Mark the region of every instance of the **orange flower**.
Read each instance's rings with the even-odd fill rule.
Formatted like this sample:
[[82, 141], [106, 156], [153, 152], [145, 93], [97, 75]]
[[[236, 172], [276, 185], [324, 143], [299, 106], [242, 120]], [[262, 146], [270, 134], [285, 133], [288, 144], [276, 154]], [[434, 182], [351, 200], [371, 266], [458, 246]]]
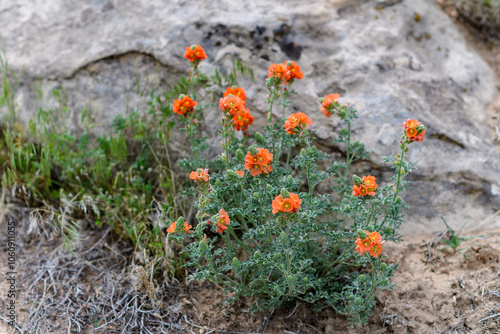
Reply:
[[302, 200], [299, 198], [297, 194], [293, 193], [289, 193], [290, 197], [286, 198], [283, 198], [281, 194], [275, 197], [272, 203], [272, 213], [275, 214], [280, 211], [285, 212], [291, 212], [295, 213], [299, 210], [301, 203]]
[[336, 106], [338, 104], [337, 100], [340, 98], [340, 94], [329, 94], [324, 97], [322, 104], [321, 111], [326, 117], [330, 117], [332, 115], [331, 111], [332, 107]]
[[219, 218], [217, 222], [217, 226], [216, 231], [217, 232], [222, 234], [228, 227], [230, 224], [230, 219], [227, 212], [225, 210], [221, 209], [220, 208], [219, 214]]
[[193, 45], [189, 47], [186, 47], [186, 51], [185, 52], [184, 57], [192, 62], [198, 62], [202, 60], [207, 58], [207, 56], [205, 52], [201, 46], [197, 45]]
[[353, 190], [352, 194], [357, 197], [359, 196], [362, 197], [369, 195], [373, 196], [376, 195], [375, 190], [376, 190], [378, 185], [377, 185], [375, 181], [376, 177], [368, 175], [370, 176], [366, 176], [362, 177], [363, 183], [359, 185], [353, 185]]
[[366, 252], [370, 252], [372, 245], [368, 236], [367, 238], [366, 238], [362, 240], [360, 238], [356, 238], [356, 252], [357, 252], [361, 255], [362, 255]]
[[[188, 234], [193, 233], [189, 230], [193, 227], [186, 222], [184, 222], [184, 228], [183, 226], [184, 233]], [[170, 233], [175, 233], [176, 231], [176, 226], [177, 222], [174, 222], [168, 227], [167, 232]]]
[[244, 177], [244, 171], [243, 170], [239, 171], [241, 170], [237, 170], [236, 172], [240, 177]]
[[245, 101], [246, 99], [246, 93], [244, 89], [240, 87], [236, 87], [234, 86], [232, 87], [228, 87], [225, 92], [223, 96], [226, 97], [230, 95], [233, 95], [240, 98], [241, 100]]
[[297, 79], [301, 79], [303, 78], [303, 74], [299, 65], [297, 65], [295, 61], [288, 61], [284, 63], [287, 67], [290, 73], [291, 79], [292, 80], [296, 78]]
[[383, 249], [382, 244], [380, 243], [378, 244], [373, 244], [373, 245], [370, 251], [369, 250], [370, 255], [374, 257], [374, 258], [378, 257], [381, 253]]
[[247, 111], [237, 111], [235, 115], [233, 117], [233, 125], [236, 130], [240, 131], [246, 131], [247, 127], [252, 124], [254, 120], [253, 116]]
[[381, 253], [383, 248], [382, 243], [382, 238], [378, 232], [373, 232], [365, 231], [369, 236], [361, 240], [360, 238], [356, 238], [356, 251], [362, 256], [365, 252], [369, 252], [372, 257], [378, 257]]
[[273, 64], [269, 67], [268, 72], [268, 78], [276, 78], [280, 79], [279, 83], [285, 82], [285, 83], [289, 81], [291, 78], [291, 74], [289, 68], [285, 65], [287, 64]]
[[194, 180], [196, 182], [205, 182], [209, 181], [210, 177], [208, 174], [208, 169], [202, 169], [200, 168], [195, 171], [191, 172], [190, 177], [190, 179]]
[[257, 148], [258, 152], [257, 154], [252, 156], [250, 152], [247, 152], [245, 159], [245, 169], [249, 169], [252, 176], [257, 176], [263, 172], [267, 174], [273, 170], [271, 162], [272, 162], [273, 156], [267, 149], [261, 148]]
[[183, 115], [186, 116], [186, 114], [191, 112], [194, 111], [194, 107], [198, 104], [194, 101], [187, 95], [183, 96], [181, 94], [180, 98], [182, 99], [175, 99], [174, 101], [173, 108], [173, 112], [179, 115]]
[[238, 112], [244, 112], [246, 108], [245, 106], [245, 102], [240, 98], [236, 96], [232, 95], [228, 95], [228, 96], [221, 98], [219, 102], [219, 108], [224, 112], [229, 114], [233, 116]]
[[368, 234], [368, 238], [372, 244], [380, 244], [382, 242], [382, 238], [381, 236], [377, 231], [369, 233], [370, 232], [366, 231]]
[[423, 124], [422, 124], [417, 120], [407, 119], [407, 121], [402, 125], [406, 132], [406, 135], [409, 141], [411, 142], [415, 141], [420, 142], [424, 139], [425, 132], [425, 128]]
[[284, 127], [285, 125], [285, 130], [290, 134], [294, 134], [299, 132], [309, 126], [312, 122], [310, 118], [304, 113], [300, 112], [292, 114], [291, 114], [285, 122]]

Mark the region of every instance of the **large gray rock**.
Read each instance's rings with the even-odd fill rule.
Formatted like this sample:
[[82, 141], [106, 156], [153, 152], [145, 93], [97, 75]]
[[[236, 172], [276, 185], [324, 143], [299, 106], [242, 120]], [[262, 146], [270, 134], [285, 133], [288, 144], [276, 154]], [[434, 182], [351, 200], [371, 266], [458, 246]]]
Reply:
[[[418, 119], [427, 126], [425, 142], [411, 144], [409, 158], [419, 161], [419, 168], [413, 175], [413, 189], [403, 195], [410, 205], [409, 215], [402, 232], [406, 234], [442, 230], [441, 215], [455, 228], [469, 221], [469, 226], [476, 226], [500, 208], [499, 155], [492, 141], [485, 108], [497, 93], [491, 68], [466, 44], [460, 32], [432, 0], [380, 1], [298, 1], [208, 1], [58, 0], [0, 1], [1, 41], [12, 69], [23, 73], [16, 99], [20, 119], [26, 122], [38, 106], [55, 103], [45, 95], [39, 102], [35, 97], [34, 84], [46, 93], [63, 86], [71, 113], [69, 124], [74, 131], [81, 131], [80, 113], [83, 106], [91, 110], [96, 121], [103, 124], [102, 131], [109, 125], [114, 115], [124, 113], [129, 108], [144, 108], [146, 98], [135, 93], [137, 79], [146, 93], [154, 85], [171, 83], [189, 68], [183, 56], [185, 45], [201, 44], [210, 58], [200, 67], [208, 73], [214, 65], [229, 64], [234, 55], [254, 68], [257, 81], [244, 81], [249, 97], [249, 106], [256, 118], [253, 132], [264, 124], [267, 110], [265, 80], [269, 64], [290, 59], [297, 60], [304, 72], [304, 79], [293, 85], [300, 95], [292, 97], [293, 108], [310, 114], [322, 146], [330, 147], [339, 125], [336, 118], [325, 119], [319, 111], [318, 97], [331, 93], [341, 93], [341, 103], [349, 103], [359, 111], [359, 119], [354, 126], [354, 137], [365, 143], [373, 153], [369, 164], [360, 164], [356, 168], [387, 180], [390, 173], [382, 163], [382, 156], [397, 151], [402, 123], [408, 118]], [[500, 219], [493, 218], [484, 227], [500, 227]], [[207, 112], [206, 119], [216, 119], [217, 110]]]

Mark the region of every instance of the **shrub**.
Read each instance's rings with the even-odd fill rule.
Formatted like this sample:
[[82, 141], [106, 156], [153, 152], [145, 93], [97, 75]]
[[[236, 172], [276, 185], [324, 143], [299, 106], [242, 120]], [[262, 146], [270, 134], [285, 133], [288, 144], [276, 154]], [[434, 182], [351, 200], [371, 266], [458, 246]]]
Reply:
[[[363, 145], [352, 138], [351, 125], [356, 119], [357, 111], [338, 102], [339, 94], [331, 94], [320, 99], [322, 112], [327, 118], [335, 114], [344, 124], [334, 143], [345, 148], [345, 161], [333, 161], [328, 169], [320, 169], [320, 162], [331, 159], [330, 155], [320, 151], [313, 144], [315, 137], [311, 119], [302, 111], [286, 116], [293, 82], [304, 77], [296, 62], [288, 61], [281, 64], [271, 64], [267, 81], [269, 110], [268, 124], [263, 133], [248, 134], [246, 130], [254, 120], [246, 106], [244, 89], [233, 87], [220, 99], [221, 119], [222, 152], [216, 159], [212, 169], [208, 170], [208, 162], [201, 162], [198, 157], [182, 163], [192, 167], [191, 179], [197, 187], [197, 224], [193, 228], [180, 217], [170, 230], [169, 238], [177, 241], [184, 247], [185, 235], [194, 238], [181, 253], [190, 257], [187, 265], [196, 268], [189, 278], [210, 281], [225, 288], [230, 303], [244, 296], [252, 298], [251, 310], [273, 310], [294, 301], [307, 302], [316, 311], [330, 306], [338, 313], [348, 316], [353, 323], [366, 323], [374, 304], [375, 295], [379, 290], [394, 288], [389, 280], [396, 268], [397, 264], [387, 264], [382, 244], [387, 240], [400, 241], [397, 231], [404, 218], [403, 209], [407, 206], [398, 194], [409, 186], [403, 178], [414, 169], [414, 163], [405, 161], [404, 156], [413, 141], [422, 141], [426, 132], [424, 126], [416, 120], [407, 120], [403, 125], [399, 154], [386, 158], [396, 172], [388, 184], [378, 186], [375, 177], [351, 175], [350, 167], [354, 161], [368, 158]], [[185, 111], [180, 118], [187, 122], [187, 132], [200, 125], [195, 120], [201, 110], [199, 102], [187, 101]], [[330, 178], [334, 180], [330, 193], [321, 193], [316, 188], [319, 183]], [[282, 118], [273, 119], [273, 107], [279, 101], [282, 107]], [[198, 61], [193, 63], [189, 81], [199, 76]], [[187, 96], [180, 96], [173, 106], [184, 100]], [[234, 135], [238, 130], [243, 132], [243, 136]], [[196, 108], [187, 110], [196, 102]]]

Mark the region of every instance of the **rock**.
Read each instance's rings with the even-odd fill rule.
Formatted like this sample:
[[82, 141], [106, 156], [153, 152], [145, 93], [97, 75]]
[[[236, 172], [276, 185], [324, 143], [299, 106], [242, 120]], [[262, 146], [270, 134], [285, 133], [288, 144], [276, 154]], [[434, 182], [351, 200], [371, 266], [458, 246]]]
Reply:
[[[208, 2], [181, 0], [174, 1], [98, 0], [83, 3], [77, 0], [56, 0], [38, 1], [20, 0], [0, 2], [1, 42], [12, 70], [23, 71], [16, 97], [20, 111], [19, 119], [26, 123], [39, 105], [48, 108], [56, 105], [49, 92], [56, 87], [63, 91], [69, 108], [68, 127], [79, 133], [84, 129], [80, 119], [82, 107], [90, 110], [95, 123], [103, 124], [96, 132], [105, 133], [115, 115], [125, 113], [128, 108], [146, 108], [147, 93], [157, 84], [165, 88], [189, 68], [182, 54], [186, 46], [195, 43], [203, 46], [210, 58], [201, 65], [202, 71], [210, 72], [214, 65], [229, 64], [235, 55], [254, 68], [256, 81], [243, 80], [249, 99], [248, 104], [256, 120], [251, 130], [255, 131], [264, 124], [267, 108], [264, 82], [269, 64], [290, 59], [297, 60], [304, 72], [304, 79], [293, 84], [300, 95], [292, 97], [292, 110], [308, 112], [313, 121], [321, 146], [333, 150], [331, 142], [340, 127], [335, 117], [326, 120], [319, 111], [318, 97], [331, 93], [341, 93], [340, 103], [349, 103], [359, 111], [359, 119], [354, 125], [354, 138], [363, 142], [372, 153], [369, 166], [361, 164], [354, 167], [388, 181], [390, 171], [382, 162], [382, 156], [397, 151], [401, 125], [407, 118], [418, 119], [427, 126], [425, 142], [412, 144], [407, 157], [419, 161], [418, 169], [411, 177], [414, 187], [402, 196], [411, 205], [402, 233], [434, 232], [444, 228], [439, 216], [443, 215], [452, 228], [458, 229], [467, 221], [478, 223], [500, 208], [498, 151], [492, 141], [485, 109], [496, 93], [493, 72], [480, 57], [468, 47], [459, 30], [433, 0], [395, 1], [358, 1], [325, 0], [273, 2], [259, 0], [242, 3], [219, 0]], [[217, 110], [206, 112], [206, 119], [217, 120]], [[490, 220], [486, 227], [500, 226], [499, 217]], [[34, 86], [42, 88], [43, 98], [37, 99]], [[139, 86], [142, 96], [136, 93], [136, 82]], [[216, 130], [207, 128], [210, 135]]]

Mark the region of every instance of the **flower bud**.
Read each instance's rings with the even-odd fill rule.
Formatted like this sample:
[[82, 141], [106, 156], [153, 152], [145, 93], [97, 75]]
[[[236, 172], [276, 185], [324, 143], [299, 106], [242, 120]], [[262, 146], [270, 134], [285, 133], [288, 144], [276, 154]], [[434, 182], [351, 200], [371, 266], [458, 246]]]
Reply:
[[358, 186], [362, 184], [363, 184], [363, 182], [362, 178], [358, 176], [355, 173], [352, 178], [353, 178], [353, 183], [357, 186]]
[[403, 201], [401, 197], [397, 196], [396, 200], [394, 201], [398, 204], [401, 204]]
[[191, 50], [193, 50], [193, 52], [196, 48], [196, 44], [195, 46], [194, 44], [190, 46]]
[[389, 285], [389, 279], [387, 278], [383, 280], [382, 283], [384, 285]]
[[368, 235], [365, 230], [359, 229], [357, 231], [357, 236], [362, 239], [364, 239], [368, 237]]
[[252, 156], [254, 156], [258, 154], [259, 153], [256, 147], [252, 145], [249, 147], [249, 151]]
[[261, 254], [259, 250], [256, 250], [253, 256], [254, 256], [255, 259], [259, 259], [261, 258]]
[[280, 192], [280, 196], [281, 195], [283, 199], [291, 197], [290, 196], [290, 195], [288, 191], [286, 190], [288, 189], [282, 188]]
[[316, 146], [314, 144], [311, 148], [311, 151], [316, 154], [318, 153], [318, 150]]
[[237, 149], [236, 153], [236, 157], [238, 161], [243, 161], [245, 157], [245, 156], [244, 152], [240, 149]]
[[180, 94], [178, 98], [180, 100], [181, 100], [185, 97], [187, 96], [184, 94]]
[[308, 283], [309, 280], [308, 277], [304, 277], [303, 276], [302, 281], [304, 284]]
[[290, 185], [292, 185], [294, 181], [293, 177], [290, 175], [288, 175], [287, 178], [287, 183]]
[[208, 246], [206, 240], [205, 242], [205, 238], [203, 239], [199, 242], [199, 251], [203, 252], [208, 251]]
[[272, 186], [270, 184], [266, 184], [267, 192], [271, 192], [272, 190]]
[[321, 97], [318, 99], [321, 104], [324, 100], [324, 97]]
[[282, 257], [280, 253], [276, 253], [273, 258], [276, 262], [280, 261]]
[[237, 180], [238, 176], [235, 171], [231, 170], [227, 170], [226, 173], [226, 177], [230, 180]]
[[355, 304], [357, 305], [361, 305], [362, 303], [362, 301], [360, 297], [356, 297], [354, 301]]
[[257, 199], [261, 197], [261, 194], [257, 192], [254, 192], [253, 195], [253, 197]]
[[263, 135], [259, 132], [256, 132], [255, 135], [256, 140], [259, 144], [263, 144], [265, 143], [265, 139]]
[[419, 124], [416, 128], [417, 134], [418, 134], [425, 130], [425, 127], [422, 123], [420, 126]]
[[295, 280], [293, 276], [291, 275], [290, 274], [287, 278], [287, 282], [288, 284], [292, 284], [294, 281]]
[[221, 187], [222, 186], [222, 182], [218, 179], [219, 180], [216, 180], [215, 184], [217, 187]]
[[289, 59], [286, 63], [287, 66], [289, 67], [293, 65], [293, 62], [290, 60]]
[[392, 232], [392, 228], [388, 227], [385, 228], [385, 233], [387, 234], [391, 234]]
[[233, 265], [236, 269], [237, 268], [240, 266], [240, 261], [237, 259], [239, 258], [233, 257]]
[[381, 270], [385, 271], [387, 268], [387, 264], [383, 262], [380, 267], [381, 267]]
[[228, 158], [226, 154], [224, 153], [222, 153], [221, 156], [223, 162], [226, 163], [228, 162]]
[[359, 274], [359, 279], [361, 282], [365, 282], [367, 280], [367, 276], [365, 274], [361, 274], [360, 276]]
[[307, 154], [307, 152], [305, 148], [302, 148], [300, 152], [301, 157], [302, 156], [306, 156]]
[[345, 119], [345, 118], [347, 115], [346, 111], [342, 109], [343, 110], [340, 110], [338, 114], [339, 118], [344, 119]]
[[286, 241], [287, 237], [286, 233], [283, 231], [280, 233], [279, 239], [282, 241]]
[[178, 225], [180, 225], [184, 224], [185, 221], [183, 217], [181, 215], [177, 220]]

